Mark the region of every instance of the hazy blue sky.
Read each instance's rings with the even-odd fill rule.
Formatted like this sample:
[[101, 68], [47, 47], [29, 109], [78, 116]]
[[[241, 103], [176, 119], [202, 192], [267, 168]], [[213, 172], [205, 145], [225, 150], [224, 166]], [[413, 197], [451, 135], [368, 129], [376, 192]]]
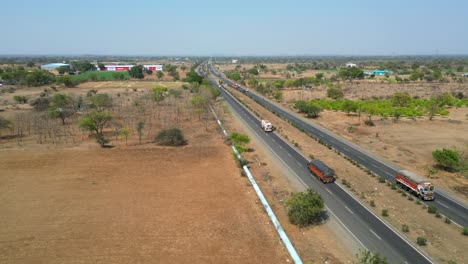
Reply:
[[84, 0], [70, 1], [60, 0], [14, 1], [0, 0], [0, 54], [104, 54], [127, 55], [359, 55], [451, 54], [468, 54], [468, 0], [371, 0], [320, 0], [267, 0], [210, 1], [206, 0], [137, 0], [131, 1], [111, 0]]

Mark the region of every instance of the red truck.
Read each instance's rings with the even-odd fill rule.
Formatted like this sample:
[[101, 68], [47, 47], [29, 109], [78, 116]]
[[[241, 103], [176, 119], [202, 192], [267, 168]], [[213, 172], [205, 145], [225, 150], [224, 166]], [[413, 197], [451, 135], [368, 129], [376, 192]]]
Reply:
[[335, 181], [334, 177], [335, 173], [333, 169], [332, 169], [326, 165], [321, 161], [316, 159], [313, 159], [307, 163], [307, 165], [310, 171], [319, 178], [322, 182], [327, 183], [331, 183]]
[[408, 191], [414, 194], [424, 200], [434, 200], [435, 198], [434, 187], [432, 183], [423, 179], [423, 178], [416, 174], [407, 170], [399, 170], [396, 175], [396, 185], [400, 185]]

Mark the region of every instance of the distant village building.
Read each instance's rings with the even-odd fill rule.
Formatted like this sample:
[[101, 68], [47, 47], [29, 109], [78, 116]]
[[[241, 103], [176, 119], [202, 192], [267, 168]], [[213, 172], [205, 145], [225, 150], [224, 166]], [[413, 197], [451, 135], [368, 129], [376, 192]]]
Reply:
[[464, 73], [460, 76], [464, 77], [468, 77], [468, 73]]
[[233, 59], [232, 62], [232, 64], [237, 64], [238, 62], [238, 60], [237, 59]]
[[52, 71], [57, 69], [59, 68], [63, 68], [70, 69], [70, 64], [60, 63], [49, 63], [51, 64], [47, 64], [41, 65], [41, 69], [46, 70]]
[[348, 64], [347, 62], [345, 66], [346, 68], [357, 67], [357, 64], [349, 62]]
[[384, 76], [388, 74], [389, 75], [393, 74], [393, 72], [388, 70], [374, 70], [370, 72], [364, 72], [365, 75], [383, 76]]
[[[104, 65], [104, 67], [99, 69], [101, 71], [127, 71], [136, 65]], [[143, 65], [144, 69], [155, 71], [162, 71], [163, 69], [163, 65]]]

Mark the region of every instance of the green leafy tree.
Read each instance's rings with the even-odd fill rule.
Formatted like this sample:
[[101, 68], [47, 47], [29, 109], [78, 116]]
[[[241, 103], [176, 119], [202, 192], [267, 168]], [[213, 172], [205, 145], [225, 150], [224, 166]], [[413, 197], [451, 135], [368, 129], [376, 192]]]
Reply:
[[161, 102], [165, 99], [168, 93], [168, 89], [165, 87], [161, 86], [157, 86], [152, 88], [152, 98], [156, 103], [160, 103]]
[[188, 68], [184, 65], [183, 64], [180, 68], [184, 73], [187, 69]]
[[163, 130], [156, 136], [155, 140], [159, 145], [170, 146], [181, 146], [186, 144], [186, 141], [181, 130], [177, 128], [173, 128], [171, 129]]
[[444, 93], [436, 97], [438, 98], [436, 99], [440, 107], [447, 106], [453, 106], [456, 100], [452, 94], [448, 93]]
[[369, 119], [365, 121], [365, 124], [369, 126], [373, 126], [375, 125], [372, 119], [372, 116], [377, 115], [379, 112], [379, 110], [376, 105], [367, 105], [361, 110], [367, 114], [368, 118]]
[[457, 150], [447, 149], [443, 148], [445, 149], [440, 150], [436, 150], [432, 152], [433, 159], [441, 166], [448, 170], [456, 170], [456, 169], [460, 162], [460, 155]]
[[130, 76], [133, 78], [142, 79], [144, 78], [143, 70], [143, 66], [141, 65], [138, 65], [134, 66], [128, 71]]
[[96, 139], [98, 143], [101, 147], [105, 147], [109, 141], [103, 133], [104, 128], [108, 125], [113, 118], [112, 114], [108, 112], [100, 112], [93, 110], [85, 116], [79, 120], [79, 127], [83, 129], [91, 132], [95, 134]]
[[60, 76], [56, 78], [56, 83], [58, 84], [62, 84], [66, 87], [73, 87], [77, 85], [78, 83], [71, 78], [70, 76], [66, 75], [64, 76]]
[[320, 112], [321, 112], [321, 108], [317, 104], [310, 102], [301, 101], [297, 101], [295, 104], [295, 108], [299, 110], [300, 113], [305, 113], [308, 118], [316, 118], [318, 117]]
[[405, 93], [395, 93], [392, 97], [392, 103], [394, 107], [408, 107], [411, 102], [411, 97], [409, 94]]
[[1, 133], [1, 129], [10, 129], [10, 131], [13, 127], [13, 123], [9, 120], [1, 116], [0, 117], [0, 131]]
[[186, 78], [183, 79], [184, 82], [195, 83], [201, 84], [203, 80], [203, 77], [198, 75], [194, 70], [192, 70], [186, 74]]
[[317, 193], [310, 189], [305, 192], [301, 192], [292, 194], [288, 200], [286, 204], [289, 219], [291, 223], [299, 226], [304, 227], [312, 224], [319, 223], [322, 219], [322, 211], [324, 207], [324, 203], [322, 197]]
[[96, 109], [98, 111], [102, 111], [105, 109], [112, 107], [113, 103], [113, 99], [112, 98], [109, 94], [104, 93], [102, 94], [95, 94], [89, 97], [90, 102], [90, 106], [92, 109]]
[[259, 73], [258, 69], [254, 67], [255, 68], [251, 68], [247, 70], [248, 73], [254, 75], [258, 75]]
[[141, 144], [141, 140], [143, 135], [144, 123], [141, 121], [140, 120], [137, 124], [137, 131], [139, 139], [139, 144]]
[[338, 100], [343, 98], [344, 97], [344, 93], [342, 88], [340, 87], [342, 86], [338, 86], [332, 85], [334, 86], [330, 86], [327, 90], [327, 97], [331, 98], [335, 100]]
[[324, 78], [324, 74], [322, 73], [317, 73], [316, 75], [315, 73], [315, 78], [319, 81], [320, 81]]
[[364, 74], [363, 70], [360, 69], [355, 67], [349, 67], [351, 68], [340, 69], [338, 76], [339, 76], [344, 79], [362, 79], [364, 78]]
[[71, 62], [72, 67], [77, 71], [82, 72], [91, 71], [95, 70], [95, 65], [92, 64], [88, 61], [75, 61]]
[[126, 127], [119, 129], [119, 135], [123, 136], [125, 138], [126, 144], [127, 146], [128, 144], [128, 137], [132, 134], [132, 130], [130, 128]]
[[68, 70], [68, 69], [64, 67], [60, 67], [56, 69], [59, 74], [61, 75], [65, 74]]
[[433, 100], [429, 101], [426, 107], [426, 110], [430, 121], [431, 120], [432, 122], [433, 118], [439, 109], [440, 109], [439, 102], [436, 101], [436, 100]]
[[48, 112], [49, 117], [54, 118], [60, 118], [62, 121], [63, 126], [65, 123], [66, 118], [68, 118], [74, 115], [75, 113], [75, 103], [74, 99], [70, 96], [65, 94], [60, 93], [56, 93], [52, 98], [49, 105]]
[[104, 129], [113, 118], [112, 114], [108, 112], [104, 112], [92, 111], [84, 117], [82, 117], [79, 121], [79, 127], [94, 133], [97, 134], [103, 134]]
[[164, 73], [162, 71], [158, 71], [157, 70], [156, 75], [158, 79], [162, 79], [164, 77]]
[[27, 103], [28, 99], [24, 96], [15, 95], [14, 97], [13, 95], [13, 99], [17, 102], [21, 104], [23, 104]]
[[50, 98], [48, 97], [40, 97], [38, 98], [37, 98], [31, 102], [30, 101], [30, 105], [34, 107], [34, 110], [39, 111], [46, 111], [49, 107], [50, 102]]
[[272, 93], [273, 98], [274, 98], [278, 101], [282, 101], [283, 99], [283, 93], [280, 91], [276, 91]]
[[350, 113], [351, 112], [357, 112], [358, 108], [358, 104], [353, 101], [349, 100], [345, 100], [342, 105], [342, 110], [346, 112], [348, 116]]

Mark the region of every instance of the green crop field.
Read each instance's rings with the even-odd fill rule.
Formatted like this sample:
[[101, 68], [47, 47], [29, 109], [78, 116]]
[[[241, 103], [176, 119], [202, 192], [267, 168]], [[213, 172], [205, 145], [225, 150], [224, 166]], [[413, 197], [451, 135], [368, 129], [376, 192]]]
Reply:
[[[316, 105], [322, 109], [341, 111], [346, 111], [347, 106], [349, 107], [350, 103], [354, 104], [354, 108], [351, 112], [361, 111], [365, 113], [372, 113], [372, 114], [384, 117], [394, 116], [397, 114], [401, 116], [413, 117], [420, 116], [425, 116], [431, 103], [431, 99], [412, 99], [406, 107], [395, 107], [392, 100], [360, 100], [356, 101], [342, 100], [316, 99], [307, 102], [301, 101], [296, 102], [295, 107], [300, 110], [307, 107], [308, 104]], [[435, 114], [444, 116], [449, 114], [449, 110], [446, 106], [453, 107], [464, 107], [468, 106], [468, 101], [467, 97], [462, 99], [453, 99], [446, 104], [442, 104], [435, 110]]]
[[90, 81], [109, 81], [124, 80], [128, 80], [130, 77], [128, 72], [127, 71], [115, 72], [107, 72], [93, 71], [89, 71], [87, 72], [81, 73], [77, 75], [71, 75], [72, 80], [75, 81], [81, 82]]

